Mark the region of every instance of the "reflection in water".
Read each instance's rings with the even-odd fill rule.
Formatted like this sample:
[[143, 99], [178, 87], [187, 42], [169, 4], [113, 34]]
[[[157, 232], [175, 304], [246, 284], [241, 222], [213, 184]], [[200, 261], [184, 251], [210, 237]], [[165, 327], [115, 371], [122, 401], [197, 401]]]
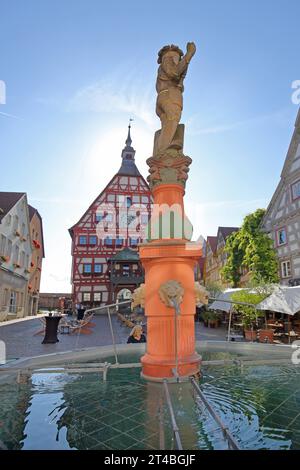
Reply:
[[[14, 384], [0, 385], [1, 408], [0, 413], [0, 447], [11, 449], [144, 449], [175, 448], [170, 416], [162, 384], [147, 382], [140, 378], [139, 368], [109, 370], [108, 381], [104, 382], [99, 374], [90, 373], [86, 374], [46, 373], [33, 375], [29, 383], [20, 385]], [[300, 449], [300, 371], [297, 366], [271, 365], [246, 366], [242, 368], [236, 365], [217, 366], [204, 366], [200, 385], [207, 399], [230, 430], [242, 449]], [[184, 449], [224, 449], [228, 447], [220, 429], [204, 406], [198, 408], [195, 404], [191, 383], [169, 384], [169, 390]]]

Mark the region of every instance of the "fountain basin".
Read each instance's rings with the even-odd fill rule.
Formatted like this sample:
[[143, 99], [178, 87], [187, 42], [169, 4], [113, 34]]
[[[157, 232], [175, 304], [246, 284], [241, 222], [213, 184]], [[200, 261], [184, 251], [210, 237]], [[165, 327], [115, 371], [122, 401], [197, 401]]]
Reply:
[[[97, 348], [14, 361], [7, 365], [5, 373], [1, 371], [0, 396], [2, 404], [0, 414], [0, 446], [5, 449], [159, 449], [173, 449], [175, 444], [170, 417], [163, 390], [162, 384], [144, 381], [138, 362], [144, 351], [144, 345], [119, 345], [118, 350], [119, 366], [108, 369], [106, 382], [100, 372], [69, 372], [70, 368], [82, 362], [92, 369], [100, 362], [114, 362], [113, 349], [109, 347]], [[300, 449], [300, 368], [291, 363], [291, 347], [254, 344], [234, 344], [219, 342], [203, 342], [196, 347], [203, 359], [199, 384], [206, 398], [229, 429], [242, 449]], [[191, 385], [187, 382], [168, 385], [183, 448], [191, 450], [200, 449], [226, 449], [228, 445], [221, 431], [205, 406], [196, 406]], [[25, 380], [16, 381], [19, 371]]]

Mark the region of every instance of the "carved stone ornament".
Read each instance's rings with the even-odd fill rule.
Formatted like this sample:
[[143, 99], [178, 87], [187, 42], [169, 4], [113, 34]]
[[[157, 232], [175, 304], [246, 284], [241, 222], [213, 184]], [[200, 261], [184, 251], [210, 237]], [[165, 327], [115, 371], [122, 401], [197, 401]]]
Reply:
[[147, 163], [149, 166], [149, 175], [147, 178], [151, 189], [161, 184], [179, 184], [185, 187], [186, 181], [188, 178], [189, 166], [192, 162], [191, 158], [173, 150], [178, 155], [172, 156], [171, 154], [172, 150], [168, 150], [170, 151], [166, 151], [164, 156], [155, 157], [151, 157], [147, 159]]
[[160, 286], [159, 291], [159, 296], [162, 302], [168, 307], [174, 307], [173, 300], [178, 305], [182, 303], [184, 292], [184, 290], [180, 282], [179, 282], [175, 280], [169, 280]]
[[195, 295], [196, 305], [203, 305], [203, 304], [207, 305], [208, 303], [209, 298], [209, 294], [205, 287], [201, 285], [200, 284], [199, 282], [195, 282], [194, 286], [195, 290]]
[[144, 308], [145, 302], [145, 285], [143, 282], [140, 286], [133, 291], [132, 296], [131, 309], [133, 309], [138, 306], [140, 306], [143, 308]]

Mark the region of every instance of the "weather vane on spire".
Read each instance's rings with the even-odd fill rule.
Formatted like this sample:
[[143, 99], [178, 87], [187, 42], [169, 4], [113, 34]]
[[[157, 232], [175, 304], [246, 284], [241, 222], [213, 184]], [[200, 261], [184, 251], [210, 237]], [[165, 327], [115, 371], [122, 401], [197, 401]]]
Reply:
[[133, 118], [129, 118], [128, 133], [128, 135], [125, 143], [127, 144], [125, 145], [130, 147], [132, 143], [132, 141], [130, 133], [131, 125], [131, 121], [135, 120]]

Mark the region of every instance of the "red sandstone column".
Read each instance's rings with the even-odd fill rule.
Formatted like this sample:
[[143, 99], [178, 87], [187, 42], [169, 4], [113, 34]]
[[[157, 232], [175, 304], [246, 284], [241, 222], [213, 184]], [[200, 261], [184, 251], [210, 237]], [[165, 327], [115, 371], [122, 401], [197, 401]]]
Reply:
[[[165, 378], [174, 378], [174, 372], [177, 362], [178, 366], [177, 372], [180, 377], [186, 377], [199, 371], [201, 358], [195, 351], [195, 336], [194, 325], [195, 303], [194, 280], [194, 268], [196, 260], [201, 256], [201, 249], [198, 245], [187, 240], [176, 238], [178, 239], [164, 239], [156, 240], [140, 246], [139, 252], [141, 260], [145, 270], [145, 311], [147, 318], [147, 352], [142, 358], [142, 375], [146, 378], [154, 380], [161, 380]], [[183, 210], [183, 198], [184, 190], [181, 185], [171, 184], [162, 184], [153, 190], [154, 204], [166, 204], [170, 206], [175, 203]], [[159, 295], [159, 289], [161, 285], [170, 280], [178, 281], [184, 289], [183, 301], [180, 305], [180, 314], [176, 318], [175, 309], [164, 304]], [[177, 321], [177, 347], [176, 347], [175, 324], [175, 317]], [[178, 358], [176, 363], [176, 348]]]

